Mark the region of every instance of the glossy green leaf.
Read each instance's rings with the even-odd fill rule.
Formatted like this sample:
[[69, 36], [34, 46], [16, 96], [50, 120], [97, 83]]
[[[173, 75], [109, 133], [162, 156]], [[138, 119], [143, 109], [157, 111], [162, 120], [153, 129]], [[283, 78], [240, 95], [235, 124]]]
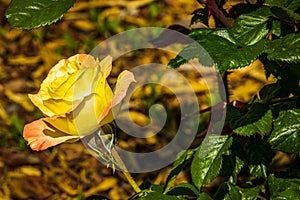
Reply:
[[231, 35], [233, 36], [239, 45], [243, 46], [247, 46], [252, 45], [258, 42], [266, 37], [268, 33], [267, 24], [268, 19], [269, 21], [269, 17], [273, 16], [272, 12], [271, 11], [268, 7], [264, 7], [250, 13], [244, 14], [238, 17], [234, 24], [233, 28], [229, 30]]
[[194, 40], [201, 41], [205, 42], [206, 40], [204, 36], [212, 35], [213, 36], [217, 36], [226, 40], [230, 42], [231, 43], [236, 44], [235, 38], [231, 35], [229, 29], [223, 28], [208, 29], [198, 28], [194, 28], [196, 29], [192, 29], [191, 33], [189, 34], [190, 38], [191, 36]]
[[269, 140], [269, 142], [274, 149], [279, 150], [286, 152], [300, 152], [300, 110], [298, 109], [292, 109], [294, 110], [282, 111], [280, 112], [279, 116], [274, 122], [274, 129], [271, 134]]
[[273, 98], [278, 97], [280, 97], [277, 95], [280, 95], [282, 90], [284, 90], [284, 89], [280, 83], [281, 82], [278, 82], [270, 84], [264, 86], [259, 92], [259, 96], [262, 101], [266, 103], [271, 101]]
[[267, 58], [271, 60], [277, 60], [289, 62], [300, 62], [300, 34], [290, 34], [286, 36], [275, 40], [269, 41], [264, 52], [267, 53]]
[[281, 22], [276, 20], [273, 20], [272, 23], [272, 35], [274, 35], [278, 37], [280, 37], [281, 33]]
[[58, 0], [60, 1], [54, 0], [12, 0], [6, 12], [6, 16], [8, 20], [12, 27], [16, 27], [24, 29], [31, 29], [51, 24], [55, 22], [62, 17], [65, 12], [74, 4], [76, 0]]
[[237, 177], [243, 166], [244, 166], [244, 162], [238, 157], [231, 154], [232, 155], [223, 155], [223, 164], [222, 169], [220, 173], [220, 177], [221, 176], [225, 178], [225, 180], [229, 180], [229, 182], [235, 184], [237, 181]]
[[204, 193], [202, 193], [198, 196], [197, 200], [212, 200], [212, 199], [208, 194], [203, 192]]
[[251, 46], [240, 46], [233, 43], [224, 37], [224, 35], [204, 34], [202, 35], [198, 35], [196, 40], [206, 51], [206, 52], [202, 50], [200, 51], [195, 48], [195, 45], [190, 45], [183, 49], [180, 54], [172, 60], [169, 64], [170, 67], [174, 68], [178, 67], [183, 64], [190, 60], [195, 58], [199, 59], [199, 62], [205, 66], [211, 66], [212, 62], [208, 62], [207, 53], [208, 53], [214, 62], [218, 70], [223, 71], [230, 69], [235, 69], [239, 68], [244, 67], [250, 64], [264, 51], [265, 45], [266, 40], [262, 40]]
[[238, 199], [242, 199], [242, 196], [239, 192], [233, 185], [228, 183], [227, 185], [228, 187], [228, 191], [229, 191], [227, 195], [226, 193], [224, 200]]
[[243, 146], [238, 138], [233, 138], [232, 144], [228, 151], [231, 153], [228, 155], [223, 155], [223, 164], [222, 169], [220, 173], [220, 176], [224, 177], [228, 182], [235, 184], [237, 181], [238, 175], [240, 172], [243, 166], [244, 166], [245, 154]]
[[[246, 66], [253, 62], [256, 58], [260, 55], [264, 48], [264, 40], [261, 41], [251, 46], [242, 46], [238, 45], [233, 37], [228, 30], [221, 29], [217, 29], [210, 33], [206, 33], [202, 36], [199, 32], [194, 34], [198, 35], [197, 37], [193, 37], [193, 30], [190, 35], [201, 45], [202, 45], [211, 57], [215, 63], [217, 68], [221, 71], [224, 71], [230, 69], [234, 69]], [[199, 60], [201, 64], [201, 59], [199, 59]]]
[[268, 110], [267, 112], [262, 118], [255, 122], [244, 126], [242, 126], [234, 130], [234, 132], [240, 135], [246, 136], [250, 136], [256, 133], [259, 133], [260, 135], [264, 135], [270, 131], [272, 126], [272, 114], [271, 110]]
[[153, 191], [155, 192], [148, 192], [137, 198], [133, 198], [133, 199], [146, 200], [159, 200], [157, 199], [164, 200], [180, 200], [180, 199], [184, 200], [186, 198], [179, 196], [175, 196], [165, 195], [161, 193], [157, 192]]
[[265, 3], [270, 6], [272, 11], [279, 17], [287, 19], [291, 18], [295, 20], [300, 20], [300, 15], [296, 12], [299, 7], [300, 3], [300, 1], [298, 0], [282, 0], [284, 1], [276, 0], [267, 0]]
[[196, 197], [200, 194], [198, 190], [192, 185], [188, 183], [181, 183], [171, 188], [166, 194], [169, 195], [182, 196], [194, 198]]
[[165, 192], [166, 194], [173, 185], [174, 181], [175, 181], [177, 176], [185, 166], [187, 162], [191, 159], [194, 153], [194, 150], [186, 150], [178, 156], [178, 157], [174, 163], [171, 171], [167, 178], [164, 190], [164, 194]]
[[249, 171], [252, 176], [260, 178], [258, 177], [261, 177], [266, 178], [267, 176], [267, 167], [263, 164], [260, 164], [256, 165], [250, 165], [249, 167]]
[[[261, 37], [256, 38], [255, 44], [247, 46], [242, 46], [238, 44], [233, 37], [229, 34], [228, 30], [220, 29], [215, 29], [207, 31], [195, 29], [189, 35], [198, 42], [203, 48], [199, 48], [198, 45], [193, 43], [182, 50], [179, 55], [170, 61], [169, 67], [176, 68], [192, 59], [197, 58], [202, 65], [207, 66], [211, 66], [214, 62], [218, 70], [222, 71], [244, 67], [250, 64], [263, 53], [266, 53], [268, 59], [276, 61], [296, 62], [300, 62], [300, 39], [299, 34], [291, 34], [281, 38], [272, 41], [264, 39]], [[248, 40], [244, 39], [243, 43], [246, 44]], [[248, 39], [248, 36], [244, 37]]]
[[231, 185], [233, 184], [228, 184], [229, 194], [228, 193], [225, 197], [225, 200], [239, 199], [248, 200], [256, 200], [258, 197], [260, 189], [256, 187], [250, 188], [242, 188], [237, 186]]
[[243, 161], [238, 157], [236, 157], [236, 164], [232, 173], [232, 175], [230, 181], [231, 182], [235, 184], [236, 182], [237, 184], [238, 179], [238, 175], [242, 169], [244, 165], [244, 161]]
[[277, 199], [284, 200], [300, 199], [300, 179], [296, 179], [280, 178], [276, 178], [273, 174], [271, 175], [270, 175], [268, 179], [268, 183], [271, 195], [270, 199], [273, 200]]
[[275, 6], [289, 9], [294, 11], [298, 9], [300, 5], [300, 0], [265, 0], [265, 4], [269, 5], [270, 6]]
[[232, 141], [232, 137], [226, 136], [210, 135], [205, 138], [200, 146], [197, 150], [195, 154], [192, 162], [191, 169], [192, 180], [197, 187], [199, 188], [204, 185], [208, 183], [218, 175], [220, 171], [222, 164], [222, 156], [228, 149], [231, 145]]
[[256, 102], [249, 108], [250, 109], [246, 113], [239, 117], [235, 117], [231, 119], [230, 123], [230, 127], [233, 129], [238, 129], [236, 128], [241, 127], [256, 122], [264, 116], [268, 110], [268, 106], [267, 105]]

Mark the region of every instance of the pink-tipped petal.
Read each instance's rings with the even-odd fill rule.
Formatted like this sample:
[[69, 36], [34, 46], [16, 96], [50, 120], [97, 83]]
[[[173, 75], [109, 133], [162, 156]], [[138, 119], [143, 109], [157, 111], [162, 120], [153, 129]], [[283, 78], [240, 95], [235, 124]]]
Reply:
[[[26, 141], [27, 139], [29, 146], [30, 144], [31, 149], [38, 151], [44, 150], [52, 146], [54, 146], [67, 141], [70, 140], [79, 139], [79, 136], [72, 136], [66, 135], [48, 126], [42, 119], [34, 121], [32, 123], [25, 125], [23, 132], [23, 136]], [[51, 133], [48, 135], [44, 134], [47, 132]], [[49, 136], [51, 135], [55, 135], [55, 137]]]
[[114, 95], [112, 101], [112, 107], [113, 107], [118, 104], [123, 100], [126, 95], [129, 86], [132, 82], [136, 82], [136, 79], [135, 81], [134, 77], [133, 73], [126, 70], [119, 75], [119, 76], [116, 83], [116, 87], [114, 91]]
[[119, 75], [119, 76], [117, 80], [116, 86], [112, 100], [105, 108], [99, 117], [98, 120], [99, 123], [106, 117], [111, 109], [122, 101], [126, 95], [129, 86], [132, 82], [136, 82], [136, 79], [135, 81], [134, 77], [133, 73], [126, 70]]

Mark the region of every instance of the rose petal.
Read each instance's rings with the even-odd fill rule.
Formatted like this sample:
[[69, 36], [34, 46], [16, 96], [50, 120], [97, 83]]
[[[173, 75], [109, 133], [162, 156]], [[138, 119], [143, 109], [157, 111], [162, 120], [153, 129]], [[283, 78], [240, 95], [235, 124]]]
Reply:
[[[106, 78], [100, 68], [100, 66], [97, 67], [93, 68], [89, 68], [80, 70], [78, 77], [77, 77], [74, 85], [73, 94], [73, 102], [76, 100], [81, 99], [93, 93], [97, 92], [99, 86], [103, 87], [101, 89], [107, 85]], [[112, 93], [112, 91], [109, 92]]]
[[76, 55], [69, 58], [68, 60], [70, 61], [74, 61], [78, 63], [84, 67], [96, 67], [98, 64], [94, 58], [93, 56], [86, 54], [76, 54]]
[[[82, 103], [72, 112], [74, 125], [77, 131], [77, 134], [79, 134], [79, 136], [85, 136], [90, 134], [95, 131], [100, 127], [98, 123], [98, 117], [107, 104], [104, 99], [100, 96], [96, 94], [91, 94], [90, 96], [86, 97]], [[112, 117], [111, 122], [113, 119]]]
[[112, 69], [112, 58], [111, 56], [107, 56], [100, 61], [101, 73], [102, 71], [106, 79], [110, 74]]
[[67, 141], [72, 140], [79, 139], [79, 136], [73, 136], [67, 135], [48, 126], [43, 120], [44, 119], [40, 119], [33, 122], [29, 124], [25, 125], [23, 132], [23, 136], [26, 141], [27, 139], [29, 146], [30, 144], [31, 149], [38, 151], [44, 150], [52, 146], [54, 146]]
[[56, 116], [45, 118], [43, 118], [43, 120], [46, 124], [47, 123], [52, 126], [56, 130], [66, 134], [69, 135], [77, 136], [78, 134], [76, 126], [76, 124], [74, 124], [73, 113], [69, 113], [61, 116]]
[[94, 57], [86, 54], [78, 54], [65, 59], [60, 60], [49, 72], [45, 80], [42, 82], [40, 90], [37, 94], [32, 94], [28, 96], [34, 104], [40, 109], [45, 116], [51, 117], [68, 113], [75, 109], [81, 102], [83, 98], [89, 95], [97, 90], [98, 84], [106, 85], [106, 78], [109, 74], [111, 70], [112, 59], [109, 55], [100, 62], [96, 61]]
[[36, 94], [29, 94], [28, 96], [29, 98], [36, 107], [38, 107], [41, 112], [46, 116], [51, 116], [55, 115], [55, 113], [51, 111], [51, 110], [44, 106], [43, 101], [40, 95], [40, 93]]
[[122, 101], [126, 95], [126, 93], [130, 84], [133, 82], [137, 82], [136, 81], [134, 78], [134, 77], [133, 73], [126, 70], [125, 69], [119, 76], [117, 80], [116, 85], [114, 92], [114, 95], [111, 101], [106, 107], [101, 114], [98, 119], [98, 121], [101, 125], [105, 125], [100, 122], [103, 121], [106, 116], [108, 116], [110, 110]]

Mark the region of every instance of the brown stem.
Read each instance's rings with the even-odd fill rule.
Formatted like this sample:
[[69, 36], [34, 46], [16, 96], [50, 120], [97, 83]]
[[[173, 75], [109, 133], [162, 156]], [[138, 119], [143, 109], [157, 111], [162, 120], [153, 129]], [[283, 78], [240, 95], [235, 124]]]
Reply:
[[225, 102], [221, 102], [217, 104], [212, 107], [211, 106], [206, 108], [190, 114], [183, 115], [182, 118], [183, 119], [194, 117], [202, 113], [202, 114], [206, 112], [208, 112], [212, 110], [212, 108], [217, 109], [224, 109], [225, 106], [226, 108], [226, 104]]
[[234, 19], [229, 17], [226, 17], [222, 11], [218, 6], [215, 0], [197, 0], [199, 3], [204, 4], [207, 6], [208, 10], [212, 11], [212, 14], [223, 24], [227, 27], [232, 27], [234, 23]]
[[271, 105], [279, 103], [287, 102], [294, 101], [298, 101], [299, 100], [299, 96], [296, 96], [292, 97], [288, 97], [284, 98], [276, 99], [270, 102]]

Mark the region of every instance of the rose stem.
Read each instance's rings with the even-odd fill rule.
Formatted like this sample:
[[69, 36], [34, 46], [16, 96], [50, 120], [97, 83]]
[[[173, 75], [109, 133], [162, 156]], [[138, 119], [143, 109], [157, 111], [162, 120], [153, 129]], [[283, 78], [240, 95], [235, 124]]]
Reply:
[[115, 149], [113, 148], [112, 150], [111, 148], [111, 152], [113, 157], [116, 161], [121, 167], [121, 169], [125, 177], [136, 193], [142, 192], [141, 191], [141, 190], [131, 175], [128, 171], [125, 165], [121, 159], [119, 155]]

